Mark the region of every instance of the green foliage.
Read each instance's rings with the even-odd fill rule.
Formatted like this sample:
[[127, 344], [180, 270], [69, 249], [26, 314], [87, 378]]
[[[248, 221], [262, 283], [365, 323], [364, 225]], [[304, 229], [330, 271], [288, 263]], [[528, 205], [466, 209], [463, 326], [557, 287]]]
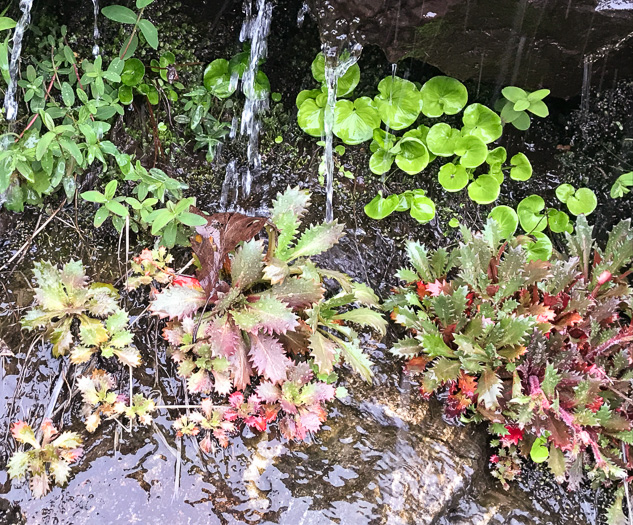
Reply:
[[144, 9], [154, 0], [136, 0], [137, 13], [127, 7], [119, 5], [112, 5], [103, 7], [101, 11], [104, 16], [112, 21], [127, 25], [132, 25], [132, 30], [130, 36], [125, 42], [121, 50], [120, 55], [121, 59], [131, 58], [138, 43], [137, 39], [135, 43], [136, 31], [140, 31], [148, 45], [153, 49], [157, 49], [159, 43], [158, 32], [153, 23], [142, 17]]
[[588, 188], [581, 188], [577, 190], [570, 184], [563, 184], [558, 187], [556, 191], [557, 198], [563, 203], [566, 204], [570, 212], [571, 213], [576, 216], [581, 214], [588, 215], [594, 211], [597, 205], [597, 198], [594, 192]]
[[89, 285], [81, 261], [75, 261], [65, 264], [61, 270], [47, 262], [36, 262], [34, 272], [36, 278], [35, 297], [35, 307], [29, 310], [20, 322], [25, 329], [44, 329], [46, 336], [53, 344], [52, 352], [55, 357], [64, 355], [70, 351], [71, 361], [78, 363], [85, 362], [96, 352], [107, 358], [115, 356], [123, 363], [134, 367], [140, 365], [140, 354], [132, 345], [133, 335], [126, 329], [128, 322], [127, 313], [118, 306], [118, 294], [112, 286], [102, 283], [93, 283]]
[[[507, 163], [508, 155], [504, 147], [488, 148], [502, 136], [504, 120], [492, 110], [478, 103], [468, 105], [468, 94], [464, 85], [454, 78], [439, 76], [429, 79], [420, 89], [411, 81], [393, 75], [380, 80], [373, 100], [365, 96], [352, 100], [338, 100], [334, 108], [333, 133], [346, 144], [358, 145], [371, 139], [369, 168], [375, 175], [386, 175], [396, 166], [409, 175], [416, 175], [422, 172], [439, 157], [442, 164], [438, 177], [440, 185], [448, 192], [458, 192], [468, 187], [468, 196], [480, 205], [490, 204], [498, 198], [506, 173], [512, 180], [525, 181], [530, 179], [533, 171], [529, 159], [522, 153], [516, 153]], [[322, 137], [325, 132], [324, 120], [327, 103], [327, 91], [324, 81], [323, 56], [319, 55], [313, 64], [313, 76], [322, 84], [320, 89], [301, 91], [295, 100], [298, 109], [297, 122], [304, 132], [315, 137]], [[382, 219], [395, 211], [408, 211], [424, 224], [435, 215], [434, 205], [421, 189], [385, 197], [380, 193], [364, 208], [371, 218]], [[455, 128], [447, 122], [439, 122], [432, 125], [416, 125], [420, 115], [432, 119], [460, 114], [463, 126]], [[349, 80], [342, 91], [339, 84], [338, 97], [349, 97], [356, 84], [359, 71], [355, 64], [353, 72], [348, 71]], [[560, 232], [565, 228], [562, 214], [555, 222]], [[410, 206], [414, 203], [413, 195], [418, 195], [417, 206]], [[534, 102], [535, 112], [540, 105]]]
[[496, 109], [500, 111], [501, 118], [504, 123], [512, 123], [514, 127], [520, 130], [526, 130], [530, 127], [531, 121], [529, 112], [539, 117], [544, 118], [549, 115], [549, 110], [543, 100], [551, 91], [547, 89], [542, 89], [530, 93], [518, 87], [510, 86], [502, 90], [502, 98], [496, 103]]
[[445, 411], [448, 417], [461, 417], [463, 421], [488, 421], [499, 453], [492, 457], [493, 474], [505, 483], [518, 473], [521, 455], [546, 464], [559, 481], [568, 480], [576, 488], [584, 471], [573, 467], [580, 460], [593, 483], [626, 480], [628, 466], [620, 445], [629, 443], [633, 421], [626, 408], [632, 392], [629, 376], [628, 354], [633, 335], [631, 324], [633, 292], [626, 278], [633, 265], [633, 231], [630, 219], [620, 222], [610, 234], [604, 250], [595, 246], [585, 216], [579, 216], [575, 235], [567, 234], [569, 254], [550, 262], [532, 255], [545, 247], [534, 246], [548, 237], [536, 232], [536, 242], [524, 236], [510, 237], [517, 221], [510, 208], [497, 207], [494, 214], [505, 229], [491, 219], [479, 235], [462, 228], [463, 241], [457, 249], [430, 252], [420, 244], [410, 243], [406, 249], [412, 267], [401, 269], [397, 275], [404, 282], [384, 304], [394, 320], [406, 328], [407, 336], [392, 348], [393, 355], [406, 358], [408, 370], [419, 375], [420, 390], [425, 398], [437, 393], [445, 400]]
[[[309, 259], [332, 247], [342, 235], [342, 228], [335, 222], [311, 226], [300, 233], [301, 218], [309, 205], [308, 192], [290, 188], [273, 202], [271, 220], [279, 234], [269, 239], [270, 244], [266, 249], [262, 240], [248, 239], [258, 232], [241, 230], [228, 247], [240, 243], [236, 250], [227, 252], [232, 264], [230, 274], [222, 277], [231, 287], [218, 297], [203, 276], [212, 271], [215, 263], [207, 258], [203, 242], [194, 246], [203, 271], [200, 282], [194, 279], [183, 282], [175, 280], [156, 297], [150, 308], [154, 314], [171, 319], [165, 332], [166, 338], [177, 348], [173, 355], [179, 366], [179, 373], [186, 378], [191, 392], [228, 394], [233, 388], [241, 390], [252, 382], [251, 376], [255, 374], [272, 383], [284, 385], [289, 380], [294, 356], [306, 351], [319, 377], [331, 374], [336, 364], [343, 360], [368, 381], [371, 377], [370, 362], [360, 348], [357, 334], [351, 325], [366, 326], [384, 335], [386, 327], [385, 319], [375, 310], [379, 300], [367, 286], [352, 281], [344, 274], [318, 268]], [[324, 278], [335, 279], [342, 290], [331, 298], [325, 298]], [[210, 294], [209, 310], [204, 311], [205, 294]], [[211, 234], [208, 225], [198, 231], [207, 235]], [[235, 213], [233, 221], [247, 220]], [[255, 373], [251, 368], [246, 355], [254, 365]], [[215, 224], [213, 215], [207, 224]], [[267, 259], [266, 251], [273, 256]]]
[[623, 174], [618, 177], [612, 186], [610, 192], [610, 196], [615, 199], [616, 198], [620, 198], [631, 191], [629, 188], [633, 187], [633, 172], [629, 172]]

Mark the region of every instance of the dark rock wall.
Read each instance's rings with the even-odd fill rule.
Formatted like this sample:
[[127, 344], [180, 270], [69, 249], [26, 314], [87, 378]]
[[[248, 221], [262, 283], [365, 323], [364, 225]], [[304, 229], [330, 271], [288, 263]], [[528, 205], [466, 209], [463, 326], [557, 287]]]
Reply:
[[584, 73], [594, 88], [612, 86], [614, 78], [633, 77], [633, 2], [628, 0], [362, 0], [311, 0], [313, 13], [318, 21], [324, 40], [336, 43], [352, 40], [380, 46], [393, 63], [405, 57], [415, 57], [435, 66], [447, 74], [462, 79], [478, 79], [501, 86], [514, 84], [528, 88], [549, 87], [555, 96], [568, 97], [581, 93]]

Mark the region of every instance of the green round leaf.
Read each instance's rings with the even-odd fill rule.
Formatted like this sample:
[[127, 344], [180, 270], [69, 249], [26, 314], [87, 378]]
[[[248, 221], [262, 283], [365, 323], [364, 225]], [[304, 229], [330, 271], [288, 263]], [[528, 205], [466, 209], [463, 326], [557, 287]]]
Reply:
[[566, 203], [569, 198], [575, 193], [575, 188], [570, 184], [562, 184], [557, 187], [556, 192], [557, 197], [562, 203]]
[[535, 232], [541, 232], [547, 227], [547, 220], [544, 213], [540, 213], [545, 209], [545, 203], [542, 197], [535, 195], [531, 195], [531, 196], [524, 198], [517, 207], [517, 212], [522, 229], [528, 233]]
[[310, 99], [308, 98], [315, 99], [323, 92], [319, 89], [315, 89], [313, 90], [304, 90], [300, 91], [296, 98], [296, 106], [298, 110], [306, 99]]
[[[350, 94], [355, 88], [357, 86], [360, 79], [360, 69], [357, 63], [353, 63], [347, 70], [343, 76], [339, 78], [337, 85], [337, 97], [344, 97]], [[323, 53], [318, 53], [311, 65], [311, 68], [313, 76], [318, 82], [325, 83], [325, 58]], [[346, 60], [350, 55], [343, 54], [340, 59], [342, 61]]]
[[436, 211], [434, 202], [429, 198], [423, 195], [414, 195], [410, 204], [410, 215], [415, 219], [422, 224], [429, 223], [435, 216]]
[[438, 176], [439, 182], [446, 191], [453, 192], [460, 191], [468, 184], [469, 176], [464, 166], [451, 163], [448, 163], [440, 168]]
[[145, 67], [139, 59], [131, 58], [125, 61], [123, 70], [121, 74], [121, 82], [126, 86], [135, 86], [139, 84], [143, 78], [145, 74]]
[[508, 239], [515, 233], [519, 223], [519, 220], [517, 214], [513, 208], [504, 205], [500, 205], [493, 208], [489, 214], [488, 217], [496, 221], [499, 227], [499, 233], [503, 239]]
[[436, 118], [445, 114], [452, 115], [458, 113], [466, 104], [468, 100], [468, 94], [464, 85], [456, 79], [445, 76], [435, 76], [428, 81], [421, 87], [422, 112], [425, 116]]
[[398, 143], [400, 150], [395, 159], [396, 163], [400, 169], [410, 175], [416, 174], [423, 170], [428, 165], [429, 159], [429, 154], [427, 148], [421, 140], [413, 137], [403, 137]]
[[500, 184], [492, 175], [482, 175], [468, 185], [468, 192], [470, 199], [481, 205], [493, 203], [498, 197], [500, 192]]
[[364, 208], [366, 215], [375, 220], [380, 220], [386, 217], [396, 210], [400, 201], [399, 195], [391, 195], [387, 198], [383, 198], [381, 193], [377, 194]]
[[464, 126], [462, 133], [475, 136], [480, 139], [486, 144], [490, 143], [498, 139], [502, 134], [502, 124], [499, 115], [487, 107], [477, 103], [474, 103], [465, 108], [462, 119]]
[[[245, 88], [244, 94], [248, 99], [253, 100], [263, 100], [267, 99], [270, 92], [270, 84], [269, 80], [267, 76], [263, 71], [259, 70], [256, 75], [254, 83], [252, 88]], [[222, 98], [227, 98], [225, 97], [219, 97]]]
[[379, 93], [374, 99], [382, 121], [393, 130], [398, 130], [406, 128], [415, 122], [419, 115], [420, 109], [420, 93], [414, 84], [407, 80], [397, 77], [390, 76], [381, 80], [378, 86]]
[[366, 141], [372, 138], [374, 129], [380, 127], [380, 117], [370, 97], [360, 97], [353, 102], [348, 100], [341, 100], [337, 101], [334, 112], [334, 118], [333, 133], [342, 140], [345, 144], [356, 145]]
[[476, 136], [468, 135], [457, 139], [455, 146], [455, 153], [461, 157], [460, 162], [465, 168], [474, 168], [484, 163], [488, 154], [488, 150], [486, 144]]
[[533, 241], [529, 241], [525, 246], [527, 253], [527, 260], [530, 261], [539, 260], [546, 261], [551, 258], [553, 249], [551, 241], [548, 236], [541, 232], [536, 232], [531, 235], [536, 239]]
[[450, 219], [448, 225], [452, 228], [457, 228], [459, 225], [459, 220], [455, 217], [454, 217]]
[[533, 444], [531, 448], [530, 455], [531, 459], [536, 463], [542, 463], [547, 460], [549, 456], [549, 452], [546, 446], [547, 442], [546, 438], [541, 436], [536, 439]]
[[277, 92], [273, 92], [271, 95], [271, 99], [275, 102], [280, 102], [282, 98], [282, 97], [281, 93]]
[[461, 136], [459, 130], [454, 129], [445, 123], [438, 123], [431, 127], [428, 132], [426, 139], [428, 149], [435, 155], [443, 157], [450, 157], [454, 155], [455, 151], [455, 145], [457, 141]]
[[491, 166], [501, 165], [506, 162], [507, 158], [507, 153], [505, 148], [501, 146], [489, 151], [485, 162]]
[[133, 99], [133, 89], [131, 86], [121, 85], [118, 90], [118, 97], [120, 102], [124, 105], [128, 105], [132, 103]]
[[525, 181], [531, 178], [532, 174], [532, 167], [530, 162], [528, 158], [522, 153], [518, 153], [512, 157], [510, 162], [512, 166], [510, 173], [510, 177], [514, 180]]
[[237, 75], [238, 79], [242, 79], [243, 75], [247, 68], [250, 58], [250, 51], [243, 51], [238, 53], [231, 58], [229, 62], [229, 71], [230, 75]]
[[223, 59], [216, 59], [207, 66], [204, 72], [203, 83], [205, 88], [217, 97], [221, 99], [227, 98], [235, 92], [237, 86], [235, 82], [231, 82], [231, 75], [229, 71], [229, 64], [227, 60]]
[[324, 132], [324, 108], [317, 105], [316, 99], [312, 98], [307, 98], [302, 103], [297, 115], [297, 121], [302, 130], [309, 135], [316, 137], [321, 137]]
[[576, 216], [581, 214], [588, 215], [594, 211], [597, 205], [597, 199], [595, 194], [590, 188], [579, 188], [574, 195], [569, 197], [566, 203], [570, 213]]
[[549, 209], [548, 212], [548, 223], [551, 230], [555, 233], [561, 233], [568, 230], [570, 224], [569, 217], [566, 213], [555, 209]]
[[369, 167], [372, 172], [380, 176], [390, 170], [394, 160], [394, 155], [383, 149], [379, 149], [371, 155], [369, 162]]
[[502, 94], [509, 102], [515, 103], [521, 100], [528, 100], [528, 93], [522, 89], [517, 87], [509, 86], [502, 89]]

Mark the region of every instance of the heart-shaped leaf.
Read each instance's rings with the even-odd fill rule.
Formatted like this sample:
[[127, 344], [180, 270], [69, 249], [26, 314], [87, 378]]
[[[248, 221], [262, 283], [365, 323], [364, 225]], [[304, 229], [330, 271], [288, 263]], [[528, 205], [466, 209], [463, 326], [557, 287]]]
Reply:
[[474, 168], [484, 163], [488, 154], [488, 150], [486, 145], [482, 140], [475, 136], [471, 135], [467, 135], [458, 139], [455, 144], [455, 153], [461, 157], [460, 164], [467, 168]]
[[568, 197], [566, 204], [570, 212], [571, 213], [576, 216], [581, 214], [588, 215], [594, 211], [597, 205], [597, 199], [595, 194], [590, 188], [579, 188], [574, 195]]
[[309, 135], [316, 137], [321, 137], [324, 133], [324, 107], [319, 106], [317, 102], [318, 98], [306, 98], [300, 106], [297, 116], [297, 121], [302, 130]]
[[528, 261], [540, 260], [545, 261], [549, 260], [551, 258], [553, 249], [551, 241], [548, 236], [541, 232], [537, 232], [532, 234], [535, 240], [533, 241], [529, 241], [525, 246], [527, 253], [527, 257]]
[[139, 84], [143, 78], [145, 73], [145, 67], [139, 59], [131, 58], [125, 61], [124, 69], [121, 74], [121, 82], [126, 86], [135, 86]]
[[500, 185], [496, 178], [490, 175], [482, 175], [468, 185], [468, 194], [471, 199], [479, 204], [489, 204], [493, 202], [498, 198], [500, 191]]
[[455, 153], [455, 145], [457, 141], [461, 136], [460, 131], [452, 128], [451, 126], [445, 123], [438, 123], [431, 127], [428, 132], [426, 139], [426, 143], [429, 150], [435, 155], [445, 157], [452, 157]]
[[445, 190], [451, 192], [461, 191], [468, 183], [469, 178], [468, 173], [463, 165], [456, 165], [452, 163], [446, 163], [439, 171], [438, 178], [440, 183]]
[[229, 69], [229, 62], [225, 59], [216, 59], [209, 64], [204, 71], [203, 82], [205, 88], [217, 97], [221, 99], [227, 98], [233, 94], [237, 87], [236, 82], [231, 82], [231, 75]]
[[366, 141], [372, 138], [374, 129], [379, 128], [381, 120], [377, 110], [374, 105], [372, 99], [368, 97], [360, 97], [353, 102], [348, 100], [341, 100], [337, 101], [334, 112], [334, 121], [333, 130], [334, 134], [342, 140], [345, 144], [356, 145]]
[[429, 198], [424, 195], [414, 195], [410, 204], [410, 215], [422, 224], [429, 223], [435, 216], [436, 211], [434, 202]]
[[400, 201], [400, 197], [397, 195], [391, 195], [384, 199], [380, 191], [364, 208], [366, 215], [375, 220], [380, 220], [386, 217], [395, 211]]
[[488, 217], [496, 221], [499, 227], [499, 235], [504, 239], [510, 238], [515, 233], [519, 223], [518, 216], [514, 209], [508, 206], [501, 205], [493, 208], [489, 214]]
[[421, 87], [422, 113], [427, 116], [434, 118], [442, 116], [443, 114], [452, 115], [457, 113], [463, 109], [468, 100], [468, 94], [464, 85], [456, 79], [445, 76], [435, 76], [428, 81]]
[[510, 177], [514, 180], [525, 181], [531, 178], [532, 174], [532, 167], [530, 162], [526, 156], [522, 153], [518, 153], [511, 158], [511, 163], [512, 167], [510, 173]]
[[379, 113], [382, 120], [389, 128], [396, 130], [404, 129], [414, 123], [418, 117], [420, 110], [420, 93], [413, 82], [397, 77], [390, 77], [383, 78], [378, 85], [379, 94], [374, 99]]
[[535, 195], [531, 195], [531, 196], [524, 198], [517, 207], [517, 213], [522, 229], [529, 233], [543, 231], [547, 225], [547, 219], [544, 213], [540, 213], [545, 209], [545, 203], [542, 197]]
[[486, 144], [490, 143], [498, 139], [502, 134], [502, 127], [501, 118], [492, 110], [481, 104], [476, 103], [468, 106], [464, 111], [462, 119], [464, 126], [462, 130], [462, 134], [472, 135], [480, 139]]
[[557, 198], [563, 203], [566, 203], [571, 196], [573, 196], [576, 190], [571, 184], [562, 184], [557, 187], [555, 194], [556, 193]]
[[[360, 79], [360, 69], [357, 63], [353, 63], [347, 70], [338, 80], [337, 85], [337, 97], [344, 97], [350, 94], [358, 84]], [[314, 79], [325, 85], [325, 58], [323, 53], [318, 53], [311, 65], [311, 69]], [[340, 62], [347, 60], [349, 57], [349, 53], [343, 53], [340, 59]]]
[[395, 159], [396, 163], [400, 169], [408, 174], [413, 175], [418, 173], [424, 169], [428, 164], [429, 160], [429, 154], [426, 146], [420, 139], [412, 137], [403, 137], [398, 143], [399, 151]]

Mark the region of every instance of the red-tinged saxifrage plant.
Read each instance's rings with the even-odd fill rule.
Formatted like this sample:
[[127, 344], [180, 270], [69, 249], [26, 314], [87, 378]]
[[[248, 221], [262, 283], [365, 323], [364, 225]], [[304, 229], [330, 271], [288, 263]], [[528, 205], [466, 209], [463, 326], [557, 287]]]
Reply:
[[27, 450], [14, 452], [7, 465], [8, 473], [11, 478], [20, 478], [29, 474], [31, 492], [35, 498], [40, 498], [50, 491], [51, 475], [55, 484], [60, 486], [66, 483], [70, 472], [70, 464], [76, 461], [82, 454], [81, 439], [77, 433], [67, 431], [60, 434], [49, 419], [45, 419], [40, 427], [41, 438], [36, 437], [35, 432], [25, 421], [18, 421], [12, 424], [11, 431], [14, 438], [18, 443], [32, 446]]
[[[238, 419], [259, 432], [266, 430], [268, 423], [277, 420], [284, 437], [302, 439], [310, 432], [317, 431], [326, 417], [324, 404], [335, 397], [336, 366], [343, 361], [367, 380], [371, 378], [371, 362], [361, 348], [358, 334], [350, 324], [368, 327], [381, 334], [386, 331], [386, 322], [380, 311], [378, 298], [368, 286], [353, 281], [343, 273], [319, 268], [310, 258], [329, 250], [343, 236], [343, 227], [336, 222], [312, 225], [299, 234], [302, 219], [309, 205], [309, 192], [289, 188], [274, 201], [270, 219], [246, 216], [238, 213], [222, 213], [209, 216], [192, 209], [207, 219], [207, 225], [197, 227], [192, 243], [198, 266], [197, 277], [177, 275], [165, 263], [164, 254], [145, 250], [135, 261], [135, 268], [146, 283], [159, 273], [161, 283], [169, 282], [159, 291], [155, 290], [149, 311], [168, 321], [162, 333], [171, 346], [171, 357], [178, 365], [178, 375], [186, 380], [189, 392], [219, 399], [228, 396], [229, 405], [217, 406], [208, 401], [202, 411], [180, 418], [175, 425], [179, 433], [193, 435], [205, 430], [204, 447], [209, 449], [211, 434], [224, 446]], [[324, 278], [338, 283], [340, 292], [326, 297]], [[265, 227], [268, 238], [255, 238]]]
[[596, 246], [586, 219], [580, 215], [574, 235], [567, 234], [567, 254], [550, 261], [530, 260], [520, 237], [504, 243], [499, 236], [497, 224], [491, 220], [480, 235], [464, 230], [462, 245], [450, 251], [440, 249], [430, 254], [420, 243], [408, 243], [407, 252], [412, 267], [400, 270], [397, 275], [406, 284], [396, 289], [385, 305], [395, 321], [405, 327], [409, 335], [394, 345], [393, 354], [407, 359], [406, 369], [420, 375], [420, 392], [426, 398], [441, 391], [446, 397], [445, 412], [451, 417], [461, 416], [464, 421], [487, 421], [499, 452], [491, 458], [495, 475], [505, 483], [519, 471], [519, 456], [530, 456], [535, 462], [546, 462], [558, 481], [567, 480], [571, 488], [577, 487], [584, 471], [595, 483], [625, 479], [632, 466], [629, 448], [633, 441], [633, 406], [631, 382], [633, 375], [633, 293], [628, 280], [633, 253], [633, 232], [630, 219], [619, 223], [611, 232], [604, 250]]

